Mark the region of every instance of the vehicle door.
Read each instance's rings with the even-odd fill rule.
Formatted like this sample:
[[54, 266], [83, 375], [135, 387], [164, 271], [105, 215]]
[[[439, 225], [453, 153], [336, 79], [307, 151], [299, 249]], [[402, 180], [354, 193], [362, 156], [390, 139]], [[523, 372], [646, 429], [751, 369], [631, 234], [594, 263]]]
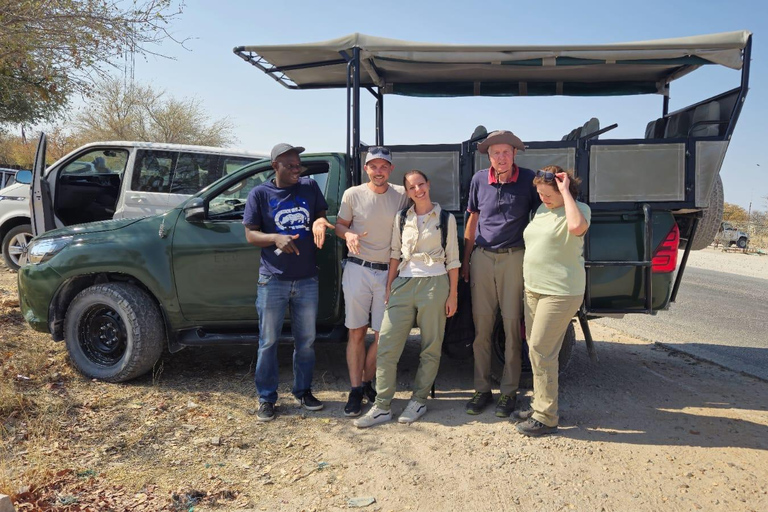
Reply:
[[[242, 219], [249, 192], [257, 185], [275, 177], [269, 161], [254, 166], [252, 172], [239, 174], [237, 180], [226, 181], [206, 192], [201, 198], [205, 205], [205, 218], [201, 220], [189, 220], [183, 215], [179, 216], [173, 235], [173, 266], [179, 304], [186, 319], [206, 325], [237, 321], [241, 327], [258, 322], [255, 305], [261, 249], [247, 243]], [[318, 255], [320, 270], [320, 305], [318, 319], [321, 322], [337, 313], [340, 301], [339, 290], [340, 274], [339, 257], [340, 245], [334, 242], [336, 237], [329, 233], [328, 241]], [[329, 159], [316, 158], [304, 160], [305, 174], [316, 180], [325, 194], [334, 197], [338, 194], [338, 181], [328, 179]]]
[[168, 198], [171, 187], [172, 173], [180, 154], [176, 151], [143, 149], [136, 149], [133, 161], [130, 181], [126, 185], [115, 218], [132, 218], [158, 214], [170, 209]]
[[47, 139], [45, 133], [41, 133], [37, 148], [35, 159], [32, 172], [32, 178], [30, 200], [30, 212], [33, 235], [37, 236], [56, 227], [55, 225], [52, 198], [49, 183], [42, 177], [45, 170], [45, 163], [47, 143]]

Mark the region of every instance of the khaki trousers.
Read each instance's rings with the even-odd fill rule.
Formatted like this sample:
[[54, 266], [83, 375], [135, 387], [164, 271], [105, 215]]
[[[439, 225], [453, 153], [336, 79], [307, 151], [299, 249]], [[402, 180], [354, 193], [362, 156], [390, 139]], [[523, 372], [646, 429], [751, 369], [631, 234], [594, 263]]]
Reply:
[[387, 411], [395, 394], [397, 381], [397, 365], [404, 349], [407, 338], [415, 320], [421, 332], [421, 348], [419, 364], [416, 374], [413, 389], [412, 399], [425, 404], [438, 372], [446, 321], [445, 306], [449, 293], [449, 279], [447, 275], [430, 277], [414, 278], [396, 278], [393, 282], [388, 305], [385, 311], [379, 338], [377, 357], [376, 386], [377, 396], [374, 405]]
[[475, 336], [473, 348], [474, 356], [474, 385], [477, 392], [491, 392], [492, 335], [498, 312], [500, 311], [506, 339], [505, 348], [505, 362], [500, 382], [501, 393], [514, 396], [518, 388], [521, 370], [521, 353], [522, 347], [521, 330], [523, 282], [523, 259], [525, 250], [521, 249], [503, 253], [494, 253], [478, 247], [473, 252], [471, 257], [470, 278]]
[[559, 421], [558, 410], [558, 400], [559, 354], [568, 325], [582, 304], [583, 296], [566, 296], [544, 295], [525, 290], [525, 317], [527, 341], [529, 346], [529, 356], [532, 366], [534, 390], [532, 405], [534, 419], [548, 426], [557, 426]]

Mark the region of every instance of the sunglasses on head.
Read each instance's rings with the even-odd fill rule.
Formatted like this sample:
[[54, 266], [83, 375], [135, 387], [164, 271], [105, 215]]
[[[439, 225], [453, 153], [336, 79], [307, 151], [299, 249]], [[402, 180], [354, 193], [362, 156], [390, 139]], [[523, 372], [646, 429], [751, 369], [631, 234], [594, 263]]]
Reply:
[[535, 174], [536, 177], [543, 178], [545, 182], [546, 181], [554, 181], [556, 177], [556, 174], [552, 172], [548, 171], [537, 170]]
[[379, 155], [390, 156], [390, 150], [386, 148], [382, 147], [370, 147], [368, 150], [369, 153], [373, 155]]

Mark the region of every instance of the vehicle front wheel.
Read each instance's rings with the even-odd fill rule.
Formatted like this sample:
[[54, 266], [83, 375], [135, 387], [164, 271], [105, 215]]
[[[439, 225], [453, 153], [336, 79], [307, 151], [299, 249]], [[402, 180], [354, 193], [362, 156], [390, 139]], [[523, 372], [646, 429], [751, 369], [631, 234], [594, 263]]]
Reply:
[[741, 238], [739, 238], [737, 242], [737, 246], [742, 249], [745, 249], [747, 246], [747, 239], [743, 237]]
[[151, 370], [162, 354], [165, 338], [165, 332], [160, 311], [151, 297], [138, 287], [123, 283], [109, 283], [89, 287], [78, 294], [70, 305], [66, 313], [64, 330], [67, 349], [73, 365], [85, 376], [111, 382], [123, 382], [137, 377]]
[[16, 271], [25, 263], [26, 257], [27, 247], [33, 236], [31, 225], [27, 224], [23, 224], [14, 227], [8, 231], [2, 241], [2, 252], [5, 265], [12, 270]]

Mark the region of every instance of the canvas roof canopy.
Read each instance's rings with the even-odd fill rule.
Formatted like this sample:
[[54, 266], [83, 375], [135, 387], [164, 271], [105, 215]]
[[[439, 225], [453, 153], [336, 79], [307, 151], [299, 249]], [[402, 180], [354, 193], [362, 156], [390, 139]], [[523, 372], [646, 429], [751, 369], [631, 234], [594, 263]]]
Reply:
[[751, 35], [748, 31], [731, 32], [673, 39], [593, 45], [537, 46], [435, 44], [388, 39], [356, 33], [324, 42], [283, 45], [261, 45], [237, 47], [235, 53], [288, 87], [297, 89], [342, 88], [347, 87], [347, 62], [352, 58], [355, 47], [360, 49], [360, 86], [377, 87], [384, 93], [412, 96], [485, 96], [614, 95], [664, 93], [668, 83], [704, 65], [714, 64], [737, 70], [743, 66], [742, 53]]

